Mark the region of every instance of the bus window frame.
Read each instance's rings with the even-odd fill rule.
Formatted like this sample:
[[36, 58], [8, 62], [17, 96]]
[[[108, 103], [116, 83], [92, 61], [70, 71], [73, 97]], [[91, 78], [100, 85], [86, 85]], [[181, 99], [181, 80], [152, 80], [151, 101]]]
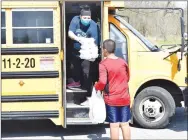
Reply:
[[[5, 22], [5, 26], [3, 28], [1, 24], [1, 31], [2, 29], [5, 30], [5, 44], [4, 44], [0, 44], [4, 46], [5, 45], [6, 45], [7, 41], [6, 30], [7, 26], [6, 28], [6, 10], [4, 9], [0, 9], [2, 10], [0, 11], [5, 13], [5, 20], [4, 18]], [[2, 42], [1, 41], [1, 43], [2, 43]]]
[[[115, 27], [116, 30], [117, 28], [117, 32], [118, 30], [120, 34], [124, 37], [125, 37], [126, 41], [125, 44], [126, 42], [126, 52], [127, 52], [126, 56], [126, 61], [128, 65], [129, 63], [129, 50], [128, 46], [129, 48], [128, 43], [128, 37], [118, 28], [119, 27], [114, 24], [115, 23], [109, 22], [109, 39], [110, 37], [111, 27], [110, 29], [111, 25]], [[125, 58], [123, 58], [124, 59], [125, 61]], [[115, 40], [115, 42], [116, 42], [116, 41]]]
[[151, 42], [138, 31], [128, 23], [127, 22], [127, 21], [123, 19], [123, 18], [118, 15], [114, 15], [114, 18], [117, 20], [128, 29], [143, 43], [147, 48], [148, 50], [152, 52], [157, 52], [161, 50], [155, 45]]
[[[11, 22], [12, 20], [11, 27], [11, 33], [12, 31], [11, 35], [12, 33], [11, 40], [11, 45], [14, 46], [16, 45], [19, 46], [17, 45], [22, 46], [28, 46], [28, 45], [32, 47], [32, 46], [39, 47], [37, 46], [43, 47], [41, 46], [46, 46], [50, 45], [51, 46], [57, 43], [54, 41], [56, 40], [55, 37], [56, 39], [54, 32], [55, 28], [54, 21], [55, 17], [54, 16], [55, 16], [54, 9], [52, 8], [12, 8], [11, 11]], [[24, 11], [22, 12], [27, 11], [52, 11], [53, 13], [53, 17], [52, 22], [53, 22], [53, 26], [45, 27], [39, 27], [41, 26], [35, 27], [13, 27], [13, 16], [12, 16], [14, 11]], [[53, 29], [53, 43], [20, 43], [22, 44], [17, 43], [13, 43], [13, 30], [15, 29]]]

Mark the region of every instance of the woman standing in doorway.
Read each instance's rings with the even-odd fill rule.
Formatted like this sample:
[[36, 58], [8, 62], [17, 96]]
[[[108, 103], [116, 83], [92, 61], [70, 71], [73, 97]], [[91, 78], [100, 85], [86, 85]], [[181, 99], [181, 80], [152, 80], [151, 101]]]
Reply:
[[92, 62], [88, 60], [81, 59], [80, 56], [79, 50], [81, 49], [81, 46], [86, 38], [92, 38], [96, 41], [95, 42], [97, 48], [99, 44], [98, 28], [97, 23], [92, 20], [91, 17], [91, 12], [89, 6], [85, 5], [81, 11], [80, 12], [80, 16], [74, 16], [72, 20], [69, 27], [68, 36], [72, 39], [73, 43], [73, 46], [71, 62], [73, 64], [72, 73], [71, 71], [72, 75], [73, 81], [67, 84], [67, 87], [70, 88], [82, 87], [82, 89], [86, 89], [87, 90], [87, 94], [85, 97], [84, 102], [83, 102], [79, 105], [87, 106], [88, 104], [87, 96], [88, 97], [92, 96], [91, 95], [92, 78], [92, 74], [91, 74], [94, 67], [95, 62]]

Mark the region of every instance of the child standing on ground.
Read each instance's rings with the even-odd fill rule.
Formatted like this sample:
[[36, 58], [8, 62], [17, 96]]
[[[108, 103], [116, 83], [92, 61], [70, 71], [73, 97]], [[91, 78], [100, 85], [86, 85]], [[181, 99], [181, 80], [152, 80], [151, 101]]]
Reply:
[[99, 67], [99, 80], [95, 85], [96, 90], [104, 90], [104, 98], [106, 106], [106, 110], [107, 114], [106, 121], [110, 123], [110, 131], [111, 139], [119, 139], [119, 127], [120, 125], [122, 131], [123, 137], [123, 139], [129, 140], [131, 136], [130, 131], [129, 123], [130, 117], [130, 97], [128, 89], [129, 75], [129, 69], [127, 64], [123, 59], [116, 57], [114, 53], [116, 48], [115, 43], [113, 40], [109, 39], [103, 42], [103, 55], [107, 58], [100, 62]]

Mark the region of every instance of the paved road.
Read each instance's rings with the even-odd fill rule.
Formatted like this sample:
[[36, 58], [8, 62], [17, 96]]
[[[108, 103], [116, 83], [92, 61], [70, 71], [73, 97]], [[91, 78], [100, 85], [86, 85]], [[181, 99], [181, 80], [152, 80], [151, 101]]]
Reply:
[[[107, 139], [109, 140], [110, 132], [108, 125], [92, 126], [68, 126], [67, 130], [62, 128], [63, 127], [55, 126], [51, 121], [45, 120], [43, 121], [2, 121], [2, 138], [3, 140], [10, 139], [43, 139], [56, 139], [60, 140], [69, 139]], [[149, 130], [141, 128], [137, 126], [133, 126], [131, 127], [132, 139], [183, 139], [187, 139], [188, 126], [187, 117], [184, 113], [183, 108], [177, 108], [176, 113], [177, 114], [173, 117], [172, 121], [166, 129], [153, 130]], [[122, 138], [122, 135], [119, 137]]]

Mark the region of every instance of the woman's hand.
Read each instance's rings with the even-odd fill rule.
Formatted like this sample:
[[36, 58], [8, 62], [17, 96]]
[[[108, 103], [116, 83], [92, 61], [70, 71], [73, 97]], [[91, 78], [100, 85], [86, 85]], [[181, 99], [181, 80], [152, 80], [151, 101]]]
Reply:
[[77, 41], [82, 45], [84, 44], [85, 37], [77, 37], [76, 40]]

